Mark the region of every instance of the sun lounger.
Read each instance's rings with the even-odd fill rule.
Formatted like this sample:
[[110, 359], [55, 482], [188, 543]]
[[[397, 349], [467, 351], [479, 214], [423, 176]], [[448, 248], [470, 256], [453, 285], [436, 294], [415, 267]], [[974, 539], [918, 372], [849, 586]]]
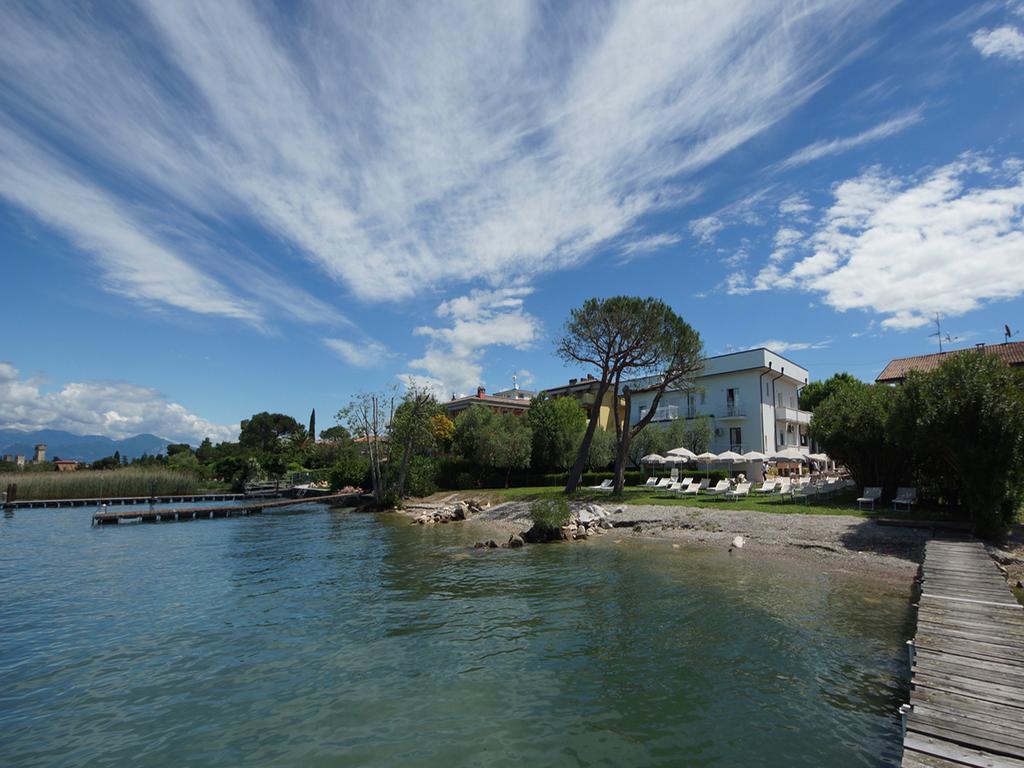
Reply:
[[908, 512], [912, 506], [917, 500], [917, 492], [915, 487], [902, 487], [897, 489], [897, 493], [892, 502], [894, 511], [899, 509], [902, 505]]
[[588, 487], [589, 490], [609, 491], [613, 490], [613, 480], [607, 479], [602, 481], [601, 485], [591, 486]]
[[865, 487], [863, 495], [857, 499], [858, 504], [860, 509], [863, 509], [865, 504], [870, 504], [870, 509], [874, 510], [875, 502], [881, 498], [882, 490], [880, 487]]
[[691, 484], [686, 488], [679, 492], [684, 495], [697, 495], [699, 491], [707, 489], [709, 485], [709, 481], [706, 478], [698, 483]]
[[641, 486], [645, 487], [655, 487], [658, 483], [658, 478], [653, 476], [648, 478], [646, 482]]
[[715, 487], [705, 489], [705, 494], [712, 496], [723, 496], [730, 488], [730, 483], [726, 480], [722, 480], [717, 483]]
[[726, 491], [725, 496], [731, 498], [748, 496], [752, 485], [749, 481], [744, 483], [740, 483], [733, 489]]
[[673, 479], [665, 477], [659, 480], [655, 486], [657, 488], [665, 488], [669, 486], [673, 483]]
[[777, 488], [779, 481], [775, 480], [772, 480], [763, 482], [760, 488], [755, 489], [755, 493], [773, 493]]

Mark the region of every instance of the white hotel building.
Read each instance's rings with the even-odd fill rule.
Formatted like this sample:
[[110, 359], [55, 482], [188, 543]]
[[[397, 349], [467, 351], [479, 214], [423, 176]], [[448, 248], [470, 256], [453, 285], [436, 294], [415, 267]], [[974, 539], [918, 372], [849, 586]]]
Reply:
[[[703, 370], [697, 375], [690, 391], [667, 391], [662, 397], [652, 423], [666, 423], [678, 418], [692, 419], [706, 415], [711, 419], [712, 433], [710, 452], [719, 453], [730, 450], [740, 453], [758, 451], [769, 455], [784, 448], [794, 448], [805, 453], [811, 452], [808, 428], [812, 413], [798, 409], [798, 391], [808, 383], [808, 370], [765, 348], [705, 358]], [[632, 390], [632, 424], [645, 416], [655, 393], [644, 389], [645, 379], [628, 382]], [[739, 465], [733, 467], [754, 478], [761, 477], [761, 465]]]

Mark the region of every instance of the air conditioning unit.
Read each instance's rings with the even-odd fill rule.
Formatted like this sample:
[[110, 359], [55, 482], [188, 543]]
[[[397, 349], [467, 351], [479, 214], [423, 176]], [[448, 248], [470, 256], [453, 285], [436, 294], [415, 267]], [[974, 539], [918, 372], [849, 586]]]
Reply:
[[715, 428], [714, 433], [716, 437], [721, 437], [723, 433], [723, 432], [722, 428]]

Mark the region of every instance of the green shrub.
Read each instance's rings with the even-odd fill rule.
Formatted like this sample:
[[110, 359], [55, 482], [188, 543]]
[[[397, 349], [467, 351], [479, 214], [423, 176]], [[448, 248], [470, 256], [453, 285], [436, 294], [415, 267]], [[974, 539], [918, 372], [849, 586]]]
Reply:
[[537, 500], [532, 503], [530, 509], [530, 514], [535, 528], [550, 532], [556, 531], [569, 522], [571, 514], [567, 501], [563, 498]]
[[338, 490], [345, 487], [353, 486], [366, 488], [370, 488], [369, 477], [369, 463], [364, 457], [352, 452], [348, 452], [341, 455], [331, 468], [329, 475], [330, 486], [332, 490]]
[[436, 460], [428, 456], [413, 456], [410, 460], [405, 487], [406, 496], [419, 497], [427, 496], [437, 491], [437, 473], [438, 469]]

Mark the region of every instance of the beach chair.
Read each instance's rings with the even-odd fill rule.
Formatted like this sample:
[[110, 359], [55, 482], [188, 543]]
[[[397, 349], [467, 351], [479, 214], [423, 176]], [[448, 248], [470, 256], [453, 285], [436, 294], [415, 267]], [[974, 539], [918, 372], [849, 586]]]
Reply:
[[641, 487], [655, 487], [658, 483], [658, 478], [651, 476], [647, 480]]
[[863, 495], [857, 499], [859, 509], [863, 510], [865, 504], [869, 504], [871, 510], [874, 510], [875, 502], [881, 498], [882, 490], [880, 487], [865, 487]]
[[590, 490], [609, 491], [613, 490], [613, 480], [607, 479], [602, 481], [600, 485], [593, 486], [589, 486], [588, 489]]
[[709, 487], [704, 489], [705, 494], [711, 496], [722, 496], [731, 488], [728, 480], [721, 480], [713, 487]]
[[897, 489], [897, 493], [892, 502], [894, 511], [898, 510], [902, 505], [908, 512], [912, 506], [917, 500], [917, 492], [915, 487], [902, 487]]
[[729, 498], [744, 497], [749, 495], [752, 483], [748, 482], [740, 483], [734, 488], [726, 491], [725, 496]]
[[707, 489], [709, 485], [709, 481], [706, 478], [698, 483], [691, 484], [686, 488], [679, 492], [684, 495], [698, 495], [699, 491]]
[[696, 481], [692, 478], [689, 477], [685, 478], [680, 482], [684, 485], [689, 485], [694, 483]]
[[775, 492], [779, 482], [778, 480], [770, 480], [762, 483], [760, 488], [755, 489], [755, 493], [764, 493], [766, 494]]
[[822, 487], [813, 482], [801, 482], [792, 486], [789, 495], [790, 499], [794, 501], [800, 500], [805, 501], [813, 500], [822, 491]]

